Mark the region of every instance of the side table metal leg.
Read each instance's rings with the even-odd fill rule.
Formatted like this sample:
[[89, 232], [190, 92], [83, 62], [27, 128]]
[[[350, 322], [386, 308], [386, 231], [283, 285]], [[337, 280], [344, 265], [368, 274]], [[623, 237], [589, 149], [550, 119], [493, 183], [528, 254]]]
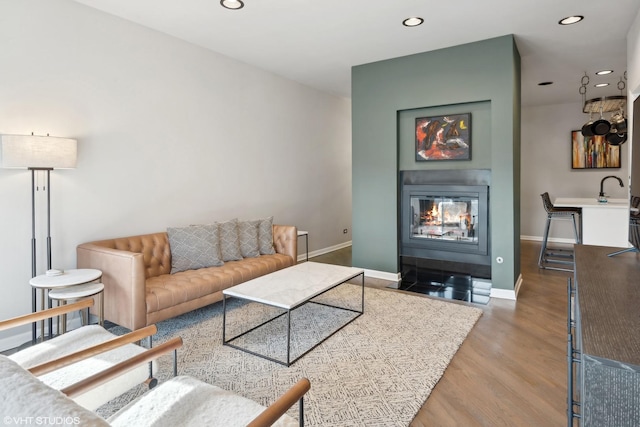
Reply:
[[98, 294], [99, 302], [99, 324], [104, 327], [104, 291], [103, 291]]
[[226, 332], [226, 295], [223, 294], [223, 323], [222, 338], [223, 346], [226, 342], [226, 338], [225, 340]]
[[[37, 309], [37, 293], [36, 288], [32, 287], [32, 312], [36, 313]], [[37, 322], [32, 322], [32, 344], [36, 344], [37, 334]]]
[[173, 376], [176, 377], [177, 375], [177, 350], [176, 348], [173, 352]]
[[88, 309], [86, 312], [83, 308], [81, 311], [80, 309], [81, 321], [81, 326], [85, 326], [89, 323], [87, 323], [88, 315]]
[[[48, 323], [48, 331], [49, 339], [53, 338], [53, 318], [49, 316]], [[52, 308], [52, 301], [48, 296], [48, 290], [46, 290], [47, 307], [50, 309]], [[44, 289], [43, 292], [45, 292]]]
[[[45, 322], [43, 319], [41, 322], [41, 328], [40, 332], [41, 336], [41, 341], [45, 341]], [[41, 289], [41, 310], [45, 310], [45, 293], [44, 289]]]
[[361, 311], [361, 313], [364, 313], [365, 291], [365, 285], [364, 287], [365, 282], [365, 278], [364, 273], [361, 273], [362, 292]]
[[291, 338], [290, 334], [291, 324], [291, 310], [287, 310], [287, 361], [287, 366], [290, 366], [290, 344]]
[[[62, 315], [62, 327], [61, 325], [62, 334], [66, 333], [67, 316], [66, 313]], [[66, 305], [66, 300], [61, 300], [63, 301], [59, 302], [59, 305]], [[60, 328], [59, 326], [59, 330], [60, 332]]]

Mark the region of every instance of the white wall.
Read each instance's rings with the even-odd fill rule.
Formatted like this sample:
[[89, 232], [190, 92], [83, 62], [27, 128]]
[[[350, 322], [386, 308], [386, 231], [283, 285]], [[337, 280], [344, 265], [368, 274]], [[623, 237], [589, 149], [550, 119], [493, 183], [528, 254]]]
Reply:
[[[628, 194], [631, 129], [629, 133], [629, 141], [622, 145], [621, 169], [585, 170], [571, 170], [570, 159], [570, 131], [580, 129], [588, 117], [584, 114], [577, 94], [578, 101], [574, 104], [551, 105], [536, 107], [522, 108], [522, 134], [521, 233], [524, 238], [538, 238], [542, 236], [546, 216], [539, 195], [545, 191], [549, 192], [552, 197], [594, 197], [598, 194], [600, 180], [606, 175], [617, 175], [625, 182], [625, 188], [621, 189], [614, 181], [608, 180], [605, 184], [605, 192], [613, 197], [627, 198]], [[640, 13], [639, 11], [627, 35], [627, 92], [629, 103], [640, 94]], [[550, 233], [550, 237], [572, 239], [571, 225], [567, 222], [554, 225]], [[628, 108], [628, 122], [633, 123], [632, 109]]]
[[[628, 89], [627, 94], [630, 107], [640, 94], [640, 11], [639, 11], [627, 35], [627, 50], [628, 72]], [[640, 171], [633, 172], [632, 193], [635, 195], [640, 194], [640, 189], [638, 183], [640, 180]], [[629, 107], [629, 123], [633, 123], [635, 119], [633, 115], [633, 108]], [[638, 140], [637, 136], [634, 136], [633, 127], [630, 128], [630, 138]], [[636, 142], [636, 151], [640, 148]], [[637, 153], [633, 156], [637, 158]], [[629, 167], [631, 168], [631, 163]]]
[[[78, 169], [52, 171], [52, 213], [53, 267], [66, 269], [76, 267], [75, 245], [91, 240], [161, 231], [168, 227], [236, 218], [248, 219], [274, 215], [276, 224], [293, 224], [310, 232], [310, 250], [319, 250], [349, 241], [352, 234], [342, 234], [343, 228], [351, 229], [351, 101], [323, 93], [145, 28], [67, 0], [0, 0], [0, 134], [40, 134], [76, 138], [79, 145]], [[0, 319], [30, 312], [30, 241], [31, 233], [30, 174], [25, 170], [0, 169]], [[18, 340], [14, 335], [0, 334], [0, 349]], [[44, 256], [40, 256], [38, 274], [45, 271]], [[42, 255], [44, 230], [37, 230]], [[19, 338], [30, 337], [27, 327]], [[44, 212], [39, 212], [38, 221], [44, 221]]]
[[[628, 198], [628, 176], [629, 142], [621, 145], [621, 169], [573, 170], [571, 166], [571, 131], [580, 129], [589, 117], [582, 112], [582, 104], [576, 89], [577, 103], [522, 108], [521, 147], [521, 234], [524, 238], [542, 238], [546, 217], [540, 194], [548, 191], [552, 199], [559, 197], [598, 197], [601, 178], [610, 175], [620, 176], [626, 187], [620, 188], [616, 180], [606, 180], [604, 187], [605, 193], [614, 198]], [[564, 239], [573, 239], [573, 233], [570, 221], [553, 221], [549, 237]]]
[[640, 94], [640, 11], [639, 11], [627, 35], [627, 87], [629, 94], [633, 95], [634, 97]]

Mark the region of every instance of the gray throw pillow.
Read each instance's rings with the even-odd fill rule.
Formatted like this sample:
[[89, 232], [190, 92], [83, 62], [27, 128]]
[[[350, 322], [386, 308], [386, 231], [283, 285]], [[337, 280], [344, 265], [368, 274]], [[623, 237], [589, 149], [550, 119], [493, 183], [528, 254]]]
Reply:
[[242, 255], [240, 249], [238, 229], [237, 218], [224, 222], [217, 223], [219, 232], [220, 246], [222, 260], [225, 261], [242, 260]]
[[245, 258], [256, 257], [260, 255], [258, 241], [258, 230], [259, 220], [254, 220], [250, 221], [238, 221], [238, 230], [241, 255]]
[[215, 225], [193, 225], [188, 227], [171, 227], [167, 228], [171, 254], [171, 274], [183, 271], [224, 265], [221, 259], [218, 235], [218, 227]]
[[273, 243], [273, 216], [263, 219], [259, 220], [258, 231], [258, 236], [259, 250], [260, 254], [267, 255], [275, 254], [275, 251]]

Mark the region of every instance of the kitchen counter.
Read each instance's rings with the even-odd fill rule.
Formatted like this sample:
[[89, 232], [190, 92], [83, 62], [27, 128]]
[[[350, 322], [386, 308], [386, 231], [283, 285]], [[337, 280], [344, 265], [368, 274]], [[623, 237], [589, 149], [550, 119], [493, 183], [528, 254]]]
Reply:
[[608, 199], [607, 203], [599, 203], [596, 196], [592, 198], [556, 198], [554, 202], [554, 206], [561, 207], [578, 207], [582, 208], [581, 224], [582, 230], [582, 243], [588, 245], [619, 247], [625, 248], [630, 246], [628, 242], [629, 218], [629, 201], [626, 199]]
[[640, 425], [640, 333], [640, 317], [637, 312], [640, 301], [640, 290], [637, 279], [640, 274], [640, 254], [630, 252], [609, 257], [612, 248], [595, 246], [575, 245], [575, 337], [580, 363], [576, 365], [578, 375], [574, 384], [577, 388], [578, 406], [581, 417], [580, 426], [587, 427], [613, 426], [620, 427], [636, 427]]

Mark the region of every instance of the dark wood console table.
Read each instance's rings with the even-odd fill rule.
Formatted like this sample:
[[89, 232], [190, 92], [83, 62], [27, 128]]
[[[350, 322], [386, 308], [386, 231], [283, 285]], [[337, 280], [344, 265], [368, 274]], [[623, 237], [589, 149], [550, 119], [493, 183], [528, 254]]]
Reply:
[[631, 427], [640, 425], [640, 254], [631, 252], [607, 257], [618, 248], [583, 245], [575, 245], [575, 303], [573, 310], [569, 304], [569, 317], [575, 320], [569, 323], [569, 344], [568, 348], [570, 364], [569, 379], [570, 408], [579, 414], [576, 418], [569, 413], [568, 426], [574, 425], [574, 419], [578, 418], [582, 427], [601, 426]]

